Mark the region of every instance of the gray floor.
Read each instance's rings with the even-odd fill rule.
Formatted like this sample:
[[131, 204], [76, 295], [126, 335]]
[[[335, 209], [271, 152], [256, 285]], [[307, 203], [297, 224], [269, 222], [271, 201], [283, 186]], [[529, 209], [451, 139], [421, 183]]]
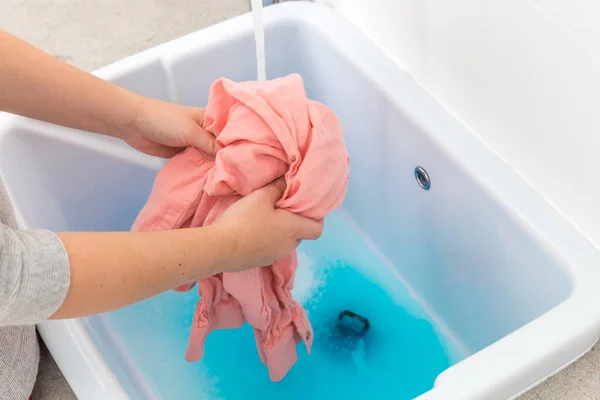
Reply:
[[[0, 0], [0, 27], [9, 31], [64, 60], [86, 70], [92, 70], [140, 51], [247, 11], [249, 0], [28, 0]], [[524, 400], [600, 400], [600, 348], [596, 348], [579, 361], [523, 397]], [[75, 398], [57, 369], [50, 355], [43, 349], [39, 381], [34, 394], [36, 400], [69, 400]]]

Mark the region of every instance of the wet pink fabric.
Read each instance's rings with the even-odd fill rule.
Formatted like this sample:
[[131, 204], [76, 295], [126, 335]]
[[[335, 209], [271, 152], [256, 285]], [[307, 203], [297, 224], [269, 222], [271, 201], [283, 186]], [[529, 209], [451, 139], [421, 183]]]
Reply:
[[[323, 105], [307, 99], [301, 77], [294, 74], [270, 81], [236, 83], [225, 79], [217, 80], [211, 88], [203, 127], [216, 136], [221, 149], [212, 161], [194, 148], [187, 149], [170, 160], [159, 172], [147, 203], [133, 225], [133, 231], [152, 231], [202, 226], [214, 223], [222, 212], [237, 200], [285, 175], [287, 188], [277, 206], [313, 219], [321, 219], [342, 203], [348, 185], [349, 159], [344, 145], [342, 125], [332, 111]], [[199, 281], [198, 288], [201, 298], [197, 303], [186, 356], [187, 361], [197, 361], [203, 357], [205, 338], [213, 330], [239, 327], [247, 321], [253, 326], [259, 357], [268, 368], [272, 381], [280, 381], [297, 360], [296, 346], [303, 340], [308, 353], [314, 337], [305, 309], [290, 296], [297, 264], [297, 256], [295, 252], [270, 265], [236, 273], [224, 273]], [[192, 284], [175, 290], [183, 291], [192, 289]]]

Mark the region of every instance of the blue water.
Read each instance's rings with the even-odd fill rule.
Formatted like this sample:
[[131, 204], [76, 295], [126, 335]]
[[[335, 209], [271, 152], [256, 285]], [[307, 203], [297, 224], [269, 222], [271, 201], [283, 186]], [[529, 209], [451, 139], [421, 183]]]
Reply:
[[[184, 360], [191, 320], [197, 299], [195, 291], [185, 294], [171, 292], [105, 316], [105, 320], [114, 331], [120, 347], [126, 349], [127, 355], [158, 398], [167, 399], [282, 399], [319, 399], [342, 398], [411, 399], [429, 390], [438, 374], [460, 359], [459, 352], [439, 330], [390, 269], [364, 242], [343, 214], [338, 212], [328, 218], [323, 236], [319, 241], [303, 243], [300, 249], [300, 266], [293, 295], [306, 307], [315, 331], [315, 339], [311, 356], [306, 355], [303, 345], [298, 346], [299, 360], [282, 382], [274, 383], [269, 380], [267, 371], [258, 358], [251, 328], [247, 325], [239, 329], [212, 333], [207, 340], [205, 358], [198, 363], [189, 363]], [[338, 314], [344, 310], [349, 310], [368, 319], [371, 326], [364, 336], [351, 335], [352, 327], [342, 330], [337, 324]], [[362, 328], [362, 323], [346, 318], [342, 323]]]

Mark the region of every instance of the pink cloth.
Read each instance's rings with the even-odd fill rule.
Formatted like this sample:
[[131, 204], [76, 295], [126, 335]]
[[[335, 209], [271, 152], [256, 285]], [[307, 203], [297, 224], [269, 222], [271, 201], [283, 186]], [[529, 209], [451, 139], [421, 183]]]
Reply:
[[[320, 219], [342, 203], [347, 188], [349, 169], [349, 160], [343, 140], [342, 126], [333, 112], [321, 104], [307, 99], [301, 77], [296, 74], [270, 81], [235, 83], [225, 79], [218, 80], [211, 88], [203, 128], [216, 136], [221, 149], [213, 161], [194, 148], [189, 148], [171, 159], [158, 174], [148, 201], [133, 225], [133, 231], [152, 231], [201, 226], [214, 223], [222, 212], [237, 200], [285, 175], [287, 188], [277, 206], [313, 219]], [[271, 265], [236, 273], [222, 273], [198, 282], [200, 298], [196, 308], [186, 358], [189, 362], [202, 359], [206, 336], [213, 330], [239, 327], [247, 321], [253, 326], [260, 360], [268, 367], [272, 381], [281, 381], [297, 359], [296, 346], [302, 340], [309, 353], [313, 338], [313, 332], [305, 311], [290, 294], [297, 265], [297, 256], [295, 252]], [[192, 284], [175, 289], [180, 291], [191, 290]]]

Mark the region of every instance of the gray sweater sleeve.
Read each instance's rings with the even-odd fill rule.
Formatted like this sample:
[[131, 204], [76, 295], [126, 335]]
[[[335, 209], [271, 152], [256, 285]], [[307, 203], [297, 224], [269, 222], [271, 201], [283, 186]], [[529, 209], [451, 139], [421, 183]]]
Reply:
[[19, 231], [0, 223], [0, 326], [28, 325], [36, 324], [49, 318], [62, 304], [66, 296], [70, 282], [70, 268], [67, 255], [62, 243], [55, 233], [44, 230], [33, 230]]

